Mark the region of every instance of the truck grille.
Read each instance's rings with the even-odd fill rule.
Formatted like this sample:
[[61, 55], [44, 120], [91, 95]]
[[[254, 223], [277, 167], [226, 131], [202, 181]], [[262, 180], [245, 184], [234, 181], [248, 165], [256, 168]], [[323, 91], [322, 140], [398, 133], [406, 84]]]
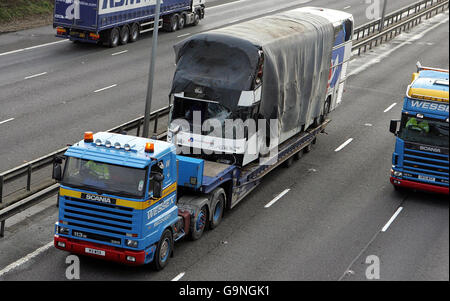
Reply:
[[116, 245], [120, 245], [123, 243], [121, 238], [128, 233], [138, 233], [133, 224], [134, 209], [110, 204], [106, 204], [72, 197], [65, 197], [60, 209], [62, 218], [72, 229], [72, 235], [75, 237], [88, 239], [103, 242], [107, 242]]
[[437, 185], [448, 186], [449, 184], [449, 158], [448, 154], [439, 154], [428, 152], [420, 151], [413, 149], [405, 149], [403, 164], [404, 170], [404, 178], [410, 178], [416, 181], [427, 183], [432, 183]]

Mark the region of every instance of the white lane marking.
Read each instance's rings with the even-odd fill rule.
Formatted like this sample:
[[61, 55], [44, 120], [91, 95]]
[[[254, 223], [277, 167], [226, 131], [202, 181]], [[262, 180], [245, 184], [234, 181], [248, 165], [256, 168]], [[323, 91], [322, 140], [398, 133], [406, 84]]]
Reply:
[[53, 240], [45, 245], [39, 248], [33, 252], [20, 259], [4, 268], [5, 269], [0, 270], [0, 277], [27, 262], [31, 259], [42, 253], [54, 245], [54, 244]]
[[36, 74], [29, 76], [28, 76], [23, 79], [29, 79], [33, 78], [47, 74], [47, 72], [43, 72], [43, 73]]
[[117, 86], [117, 84], [113, 84], [113, 85], [99, 89], [94, 91], [94, 93], [96, 93], [109, 89]]
[[2, 124], [6, 123], [15, 119], [16, 118], [9, 118], [9, 119], [2, 121], [0, 121], [0, 124]]
[[381, 231], [383, 232], [387, 232], [386, 231], [392, 223], [403, 209], [403, 207], [399, 207], [395, 213], [382, 229]]
[[445, 23], [449, 21], [449, 19], [447, 18], [443, 20], [428, 28], [424, 30], [418, 34], [411, 37], [407, 40], [401, 43], [395, 47], [389, 50], [384, 52], [377, 57], [358, 67], [352, 70], [347, 77], [348, 77], [359, 74], [360, 72], [364, 71], [373, 65], [378, 63], [382, 61], [384, 59], [388, 57], [394, 52], [404, 46], [412, 44], [412, 42], [417, 40], [421, 38], [427, 33], [431, 31]]
[[0, 56], [4, 56], [10, 54], [26, 51], [24, 50], [30, 50], [43, 47], [50, 46], [55, 44], [64, 43], [62, 42], [67, 42], [70, 40], [62, 40], [60, 41], [53, 42], [37, 45], [28, 47], [20, 49], [18, 49], [2, 53], [0, 53]]
[[280, 199], [286, 194], [290, 191], [290, 189], [286, 189], [282, 192], [271, 201], [264, 206], [264, 208], [269, 208], [271, 206]]
[[187, 36], [191, 34], [192, 33], [187, 33], [183, 34], [176, 37], [179, 38]]
[[177, 281], [181, 279], [185, 274], [185, 272], [183, 272], [181, 273], [171, 280], [172, 281]]
[[397, 105], [397, 103], [393, 103], [393, 104], [384, 110], [384, 114], [385, 113], [389, 111], [395, 106]]
[[210, 7], [205, 8], [205, 10], [211, 10], [216, 8], [220, 8], [226, 6], [227, 6], [241, 2], [245, 1], [249, 1], [247, 0], [238, 0], [236, 1], [235, 1], [223, 4]]
[[337, 148], [336, 147], [335, 152], [338, 152], [348, 145], [350, 143], [353, 141], [353, 138], [351, 138], [349, 139]]
[[23, 49], [28, 50], [39, 48], [61, 43], [67, 42], [70, 40], [63, 40], [59, 41], [53, 42], [37, 45], [33, 46], [25, 48]]
[[126, 53], [127, 51], [128, 53], [128, 50], [124, 50], [124, 51], [117, 52], [110, 55], [114, 56]]
[[18, 49], [16, 50], [10, 51], [8, 52], [0, 53], [0, 56], [2, 56], [15, 53], [25, 51], [25, 49]]
[[351, 6], [347, 6], [343, 8], [345, 10], [351, 8]]

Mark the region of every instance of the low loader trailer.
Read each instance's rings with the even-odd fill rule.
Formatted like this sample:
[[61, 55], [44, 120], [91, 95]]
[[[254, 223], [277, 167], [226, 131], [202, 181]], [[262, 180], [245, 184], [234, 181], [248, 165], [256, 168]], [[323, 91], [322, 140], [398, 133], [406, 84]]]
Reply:
[[[275, 168], [283, 164], [289, 166], [305, 153], [310, 151], [318, 136], [330, 121], [328, 119], [318, 126], [295, 136], [280, 145], [279, 151], [270, 164], [262, 165], [255, 163], [242, 167], [179, 155], [174, 145], [164, 141], [104, 132], [95, 133], [87, 132], [83, 140], [68, 148], [64, 156], [55, 161], [53, 175], [60, 183], [59, 201], [59, 218], [55, 225], [54, 247], [73, 253], [133, 265], [138, 265], [151, 263], [156, 270], [160, 270], [166, 266], [169, 258], [173, 255], [174, 242], [186, 236], [193, 240], [199, 239], [206, 228], [213, 229], [219, 225], [226, 210], [231, 209], [260, 184], [262, 178]], [[63, 169], [61, 160], [65, 161]]]

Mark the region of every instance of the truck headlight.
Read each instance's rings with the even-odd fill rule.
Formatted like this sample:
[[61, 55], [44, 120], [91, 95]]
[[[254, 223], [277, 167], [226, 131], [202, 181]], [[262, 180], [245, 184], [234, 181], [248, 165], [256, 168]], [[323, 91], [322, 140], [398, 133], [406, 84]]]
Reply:
[[126, 244], [128, 247], [137, 248], [138, 246], [138, 241], [132, 240], [126, 240]]
[[396, 177], [402, 177], [403, 173], [398, 171], [394, 171], [393, 175]]
[[67, 228], [63, 228], [65, 227], [58, 226], [57, 230], [58, 232], [58, 234], [69, 235], [69, 229]]

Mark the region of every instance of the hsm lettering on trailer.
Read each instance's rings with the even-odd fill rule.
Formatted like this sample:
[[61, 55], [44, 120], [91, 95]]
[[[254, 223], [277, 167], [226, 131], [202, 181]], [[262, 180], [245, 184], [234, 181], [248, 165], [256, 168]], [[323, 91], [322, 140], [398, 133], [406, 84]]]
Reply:
[[[121, 11], [125, 8], [128, 9], [132, 9], [141, 8], [147, 6], [156, 5], [156, 0], [103, 0], [101, 1], [102, 5], [100, 7], [100, 12], [101, 14], [110, 13]], [[162, 5], [164, 1], [161, 1]]]

